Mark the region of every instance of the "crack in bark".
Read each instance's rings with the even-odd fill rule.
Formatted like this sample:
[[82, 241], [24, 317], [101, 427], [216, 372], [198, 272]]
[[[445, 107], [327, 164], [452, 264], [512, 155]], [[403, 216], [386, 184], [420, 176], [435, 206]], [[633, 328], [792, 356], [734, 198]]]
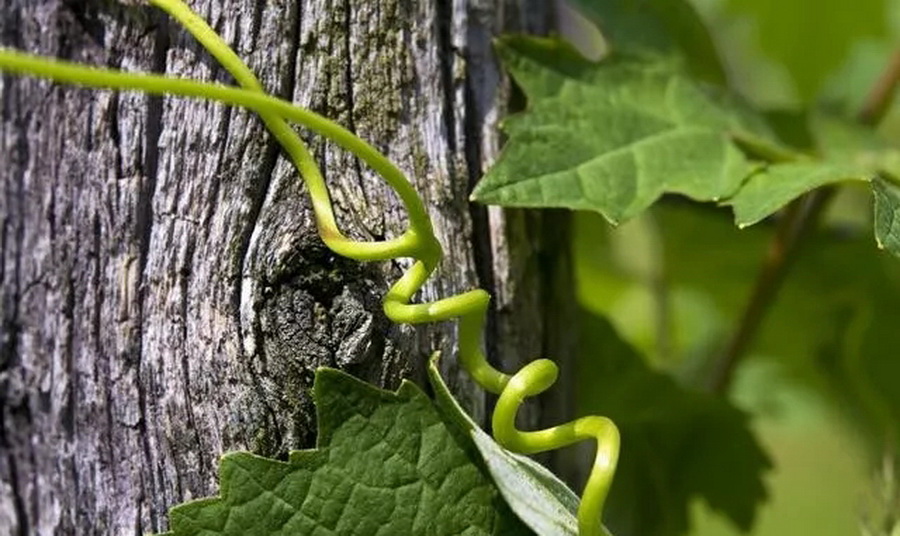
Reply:
[[[280, 445], [283, 441], [283, 436], [279, 427], [276, 410], [265, 394], [260, 375], [251, 363], [253, 359], [259, 359], [265, 366], [266, 356], [263, 340], [264, 334], [258, 318], [254, 318], [251, 327], [257, 343], [255, 347], [256, 356], [248, 356], [245, 351], [245, 335], [241, 317], [241, 307], [243, 296], [243, 274], [247, 264], [251, 241], [268, 194], [281, 150], [280, 144], [268, 134], [266, 156], [261, 166], [261, 176], [264, 182], [252, 192], [251, 208], [247, 216], [247, 223], [241, 231], [233, 272], [235, 290], [231, 299], [238, 340], [237, 350], [240, 359], [248, 373], [255, 393], [267, 417], [268, 422], [267, 431], [274, 435], [276, 443]], [[286, 64], [281, 82], [281, 95], [290, 101], [296, 85], [296, 60], [300, 45], [300, 35], [301, 11], [298, 5], [294, 11], [292, 24], [293, 32]]]
[[[65, 286], [65, 295], [62, 313], [62, 317], [66, 320], [63, 349], [62, 350], [66, 376], [68, 380], [66, 396], [59, 411], [60, 423], [65, 435], [65, 441], [70, 446], [74, 446], [76, 431], [75, 427], [77, 411], [77, 391], [80, 379], [75, 364], [75, 333], [76, 319], [75, 310], [77, 302], [76, 294], [75, 259], [67, 259], [67, 264]], [[72, 455], [60, 456], [59, 464], [68, 469], [68, 473], [73, 476], [72, 483], [77, 510], [77, 503], [81, 498], [79, 482]], [[74, 518], [76, 513], [69, 511], [69, 520], [74, 527], [77, 523]], [[79, 251], [78, 235], [76, 233], [73, 251]], [[65, 524], [65, 512], [60, 520]]]
[[[209, 201], [205, 215], [200, 225], [204, 228], [208, 228], [209, 222], [211, 222], [219, 203], [219, 195], [222, 183], [221, 176], [222, 165], [225, 160], [225, 156], [228, 145], [227, 142], [223, 142], [217, 156], [208, 198]], [[220, 139], [226, 139], [231, 126], [233, 116], [231, 107], [224, 107], [223, 114], [222, 125], [218, 134]]]
[[[75, 318], [76, 297], [75, 293], [76, 283], [74, 273], [74, 262], [70, 262], [67, 271], [65, 299], [62, 316], [68, 320], [64, 336], [64, 358], [66, 373], [69, 380], [68, 390], [65, 403], [60, 412], [61, 422], [62, 427], [68, 441], [72, 443], [75, 433], [75, 419], [77, 399], [75, 395], [78, 382], [77, 370], [74, 364]], [[77, 236], [74, 251], [79, 251]]]
[[[16, 458], [14, 454], [10, 451], [7, 457], [10, 475], [10, 484], [12, 491], [13, 508], [15, 513], [18, 517], [18, 536], [29, 536], [30, 534], [28, 519], [23, 498], [20, 489], [20, 483]], [[4, 449], [9, 449], [11, 445], [8, 445], [5, 437], [5, 433], [0, 433], [0, 441], [3, 445]]]
[[[153, 226], [153, 200], [157, 185], [159, 161], [159, 144], [163, 123], [164, 101], [162, 97], [147, 96], [146, 112], [145, 149], [143, 159], [143, 177], [145, 181], [141, 186], [136, 202], [135, 233], [138, 249], [138, 260], [136, 288], [136, 333], [132, 350], [134, 354], [137, 373], [140, 379], [143, 367], [144, 307], [146, 295], [145, 280]], [[147, 386], [141, 381], [137, 381], [139, 411], [141, 416], [138, 427], [141, 442], [147, 467], [152, 469], [154, 464], [148, 429], [148, 413]], [[152, 56], [152, 71], [166, 73], [168, 51], [171, 44], [169, 40], [167, 19], [158, 14], [159, 24], [156, 31]], [[149, 505], [151, 528], [157, 532], [161, 525], [160, 518], [165, 510], [164, 500], [157, 488], [162, 486], [165, 479], [160, 465], [157, 469], [157, 480], [150, 479], [151, 491]], [[112, 416], [108, 416], [112, 430]]]
[[[207, 467], [207, 450], [202, 441], [193, 406], [189, 357], [187, 352], [182, 352], [181, 359], [181, 368], [183, 383], [183, 394], [188, 421], [188, 427], [193, 433], [199, 467]], [[189, 310], [189, 293], [193, 262], [196, 246], [196, 236], [190, 235], [184, 254], [185, 263], [179, 272], [181, 299], [180, 307], [181, 319], [181, 341], [189, 340], [187, 331]]]
[[250, 42], [254, 43], [258, 42], [262, 25], [262, 17], [268, 0], [256, 0], [252, 13], [250, 33]]
[[454, 113], [455, 105], [455, 97], [453, 75], [453, 60], [455, 56], [455, 50], [452, 43], [452, 25], [453, 21], [452, 0], [436, 0], [436, 28], [437, 42], [439, 49], [438, 54], [441, 86], [443, 90], [443, 121], [447, 131], [447, 138], [448, 150], [451, 156], [457, 151], [456, 137], [457, 131]]
[[[478, 64], [470, 57], [469, 50], [474, 44], [475, 33], [482, 29], [472, 27], [471, 21], [467, 37], [467, 49], [464, 56], [465, 68], [465, 80], [463, 90], [463, 147], [467, 176], [466, 195], [470, 193], [482, 176], [482, 147], [483, 139], [481, 131], [484, 115], [479, 106], [472, 66]], [[473, 260], [478, 284], [492, 296], [496, 296], [495, 272], [488, 210], [486, 206], [473, 202], [468, 202], [468, 209], [472, 227], [470, 240], [473, 250]], [[497, 366], [501, 365], [498, 349], [499, 335], [497, 320], [497, 303], [493, 299], [488, 312], [483, 338], [486, 356], [489, 362]], [[453, 58], [457, 51], [451, 47], [441, 56], [447, 59]], [[452, 85], [447, 91], [452, 91]]]
[[251, 364], [252, 358], [259, 358], [265, 364], [265, 358], [258, 329], [258, 322], [254, 321], [253, 332], [259, 342], [256, 346], [256, 356], [247, 355], [244, 349], [245, 335], [241, 320], [241, 307], [244, 286], [243, 276], [250, 252], [250, 244], [271, 184], [271, 177], [277, 163], [279, 149], [275, 140], [268, 140], [264, 158], [260, 168], [261, 170], [262, 183], [252, 190], [250, 207], [246, 219], [246, 223], [240, 231], [240, 239], [234, 256], [235, 260], [233, 269], [234, 291], [231, 300], [238, 341], [238, 352], [241, 361], [245, 366], [250, 376], [253, 387], [280, 441], [280, 433], [274, 423], [277, 422], [274, 409], [268, 401], [258, 373]]
[[[123, 177], [123, 169], [122, 165], [123, 159], [123, 155], [121, 135], [119, 125], [119, 110], [121, 99], [119, 92], [113, 92], [110, 96], [109, 110], [107, 120], [110, 138], [113, 142], [116, 149], [114, 156], [114, 164], [117, 179]], [[120, 62], [114, 67], [121, 68]]]
[[[4, 318], [0, 318], [0, 373], [11, 369], [18, 357], [19, 339], [22, 328], [20, 320], [22, 256], [24, 241], [25, 214], [22, 208], [25, 202], [24, 173], [30, 154], [27, 138], [27, 116], [22, 115], [18, 97], [21, 91], [21, 83], [8, 75], [4, 75], [3, 118], [12, 118], [15, 130], [14, 150], [19, 162], [11, 161], [14, 170], [11, 174], [12, 188], [5, 191], [8, 205], [19, 209], [17, 215], [8, 214], [4, 217], [2, 248], [0, 255], [0, 264], [3, 268], [2, 280], [4, 289], [11, 289], [9, 296], [0, 296], [4, 301], [2, 310]], [[27, 536], [31, 533], [29, 516], [25, 504], [16, 457], [7, 434], [7, 412], [14, 409], [4, 388], [2, 404], [0, 408], [0, 444], [7, 453], [10, 475], [10, 484], [13, 502], [13, 511], [18, 523], [18, 536]], [[11, 239], [15, 244], [12, 281], [7, 281], [8, 275], [5, 271], [9, 233], [15, 236]], [[18, 26], [21, 16], [19, 9], [12, 9], [12, 31]], [[13, 40], [16, 45], [22, 44], [16, 32]], [[18, 220], [16, 224], [12, 223], [14, 217]]]
[[[354, 88], [352, 43], [351, 34], [352, 29], [351, 0], [344, 0], [343, 5], [344, 12], [343, 27], [343, 36], [345, 57], [344, 66], [344, 83], [346, 87], [347, 127], [350, 132], [356, 134], [355, 113], [355, 103]], [[354, 156], [350, 155], [356, 180], [366, 204], [370, 204], [361, 166], [359, 159]], [[359, 217], [354, 213], [357, 223], [362, 223]], [[366, 226], [360, 225], [370, 233]]]

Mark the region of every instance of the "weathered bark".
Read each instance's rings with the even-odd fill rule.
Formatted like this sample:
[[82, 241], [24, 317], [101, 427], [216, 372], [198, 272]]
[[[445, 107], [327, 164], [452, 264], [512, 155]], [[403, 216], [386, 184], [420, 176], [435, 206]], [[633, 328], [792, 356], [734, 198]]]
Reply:
[[[434, 348], [444, 350], [444, 369], [453, 389], [476, 415], [484, 416], [485, 396], [457, 371], [454, 362], [454, 324], [395, 327], [381, 313], [380, 297], [409, 261], [364, 265], [334, 256], [317, 239], [307, 196], [297, 176], [254, 113], [207, 102], [85, 90], [5, 75], [0, 80], [0, 438], [0, 535], [142, 534], [166, 529], [166, 509], [186, 499], [214, 494], [218, 454], [241, 448], [272, 456], [313, 443], [315, 424], [308, 392], [316, 366], [337, 366], [380, 385], [394, 387], [404, 375], [421, 380], [425, 359]], [[496, 123], [508, 95], [489, 42], [503, 28], [543, 31], [550, 13], [542, 0], [298, 0], [197, 0], [190, 3], [236, 48], [270, 91], [337, 120], [377, 146], [409, 174], [428, 206], [447, 257], [420, 299], [430, 300], [482, 285], [496, 294], [487, 342], [491, 357], [512, 371], [544, 346], [538, 216], [469, 206], [468, 191], [499, 149]], [[88, 63], [231, 83], [229, 77], [188, 35], [151, 8], [105, 1], [0, 0], [1, 45]], [[404, 229], [404, 212], [381, 179], [337, 148], [305, 132], [324, 168], [342, 227], [358, 238], [392, 237]]]

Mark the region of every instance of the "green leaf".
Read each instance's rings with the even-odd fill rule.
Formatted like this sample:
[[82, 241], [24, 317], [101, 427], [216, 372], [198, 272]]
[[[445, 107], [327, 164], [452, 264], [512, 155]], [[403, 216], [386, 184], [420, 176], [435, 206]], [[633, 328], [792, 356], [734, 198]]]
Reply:
[[900, 258], [900, 242], [897, 237], [900, 232], [900, 224], [897, 220], [899, 196], [898, 181], [900, 177], [900, 152], [874, 130], [849, 120], [834, 116], [820, 114], [814, 117], [813, 128], [821, 150], [826, 157], [836, 161], [852, 164], [855, 168], [872, 176], [871, 184], [874, 198], [874, 233], [878, 245]]
[[880, 248], [884, 248], [896, 256], [900, 257], [900, 186], [882, 179], [873, 180], [874, 205], [874, 224], [876, 240]]
[[802, 195], [819, 187], [844, 181], [853, 180], [867, 181], [871, 178], [858, 168], [844, 167], [813, 161], [803, 161], [771, 165], [752, 175], [736, 194], [725, 203], [734, 209], [736, 224], [741, 228], [758, 222], [776, 212], [791, 201]]
[[[823, 113], [813, 113], [808, 116], [809, 130], [814, 139], [815, 147], [821, 156], [821, 160], [805, 159], [771, 165], [755, 173], [725, 204], [732, 206], [738, 226], [744, 227], [760, 221], [800, 196], [816, 188], [846, 181], [871, 182], [875, 203], [875, 235], [878, 245], [899, 256], [897, 212], [897, 179], [900, 175], [900, 152], [874, 130], [855, 121]], [[804, 116], [796, 116], [799, 121]]]
[[688, 532], [688, 508], [695, 496], [703, 498], [711, 508], [724, 514], [745, 532], [752, 526], [756, 509], [767, 496], [761, 476], [771, 465], [766, 455], [749, 430], [747, 416], [725, 401], [703, 393], [684, 390], [669, 375], [651, 370], [617, 335], [606, 320], [584, 312], [581, 345], [584, 350], [579, 363], [578, 403], [580, 412], [603, 414], [614, 420], [621, 430], [623, 449], [607, 508], [607, 524], [614, 532], [647, 536], [669, 536]]
[[396, 393], [380, 390], [334, 369], [318, 369], [314, 386], [319, 426], [318, 450], [292, 452], [287, 463], [240, 452], [224, 455], [220, 467], [220, 497], [197, 500], [175, 507], [169, 512], [173, 536], [178, 536], [415, 535], [425, 534], [522, 535], [531, 533], [507, 508], [496, 488], [444, 424], [430, 400], [414, 385], [405, 381]]
[[722, 91], [700, 84], [666, 64], [614, 58], [600, 63], [589, 62], [561, 40], [509, 36], [498, 42], [498, 50], [506, 66], [530, 100], [527, 112], [508, 118], [503, 127], [510, 139], [498, 161], [477, 186], [472, 197], [480, 201], [509, 206], [560, 207], [598, 211], [615, 224], [642, 212], [664, 193], [680, 193], [699, 200], [717, 200], [731, 195], [754, 168], [731, 138], [731, 134], [747, 132], [760, 139], [771, 136], [762, 120]]
[[768, 112], [769, 124], [777, 131], [781, 139], [789, 140], [798, 148], [818, 155], [817, 159], [798, 152], [768, 153], [769, 148], [758, 144], [752, 139], [739, 140], [746, 151], [772, 163], [753, 174], [725, 204], [732, 206], [735, 214], [735, 223], [742, 228], [756, 223], [773, 214], [796, 198], [819, 187], [846, 181], [869, 181], [875, 174], [880, 160], [884, 160], [886, 147], [873, 130], [858, 123], [817, 111], [794, 112], [790, 111]]
[[451, 395], [437, 368], [437, 354], [430, 361], [428, 373], [430, 382], [435, 392], [437, 406], [447, 421], [468, 437], [470, 444], [476, 448], [504, 498], [514, 512], [533, 530], [540, 536], [578, 536], [577, 511], [580, 498], [552, 473], [530, 458], [510, 452], [501, 447], [470, 418]]
[[598, 26], [606, 39], [610, 42], [613, 53], [622, 53], [653, 58], [664, 57], [676, 57], [696, 76], [707, 81], [725, 85], [725, 73], [711, 37], [704, 24], [690, 4], [682, 0], [574, 0], [573, 4]]

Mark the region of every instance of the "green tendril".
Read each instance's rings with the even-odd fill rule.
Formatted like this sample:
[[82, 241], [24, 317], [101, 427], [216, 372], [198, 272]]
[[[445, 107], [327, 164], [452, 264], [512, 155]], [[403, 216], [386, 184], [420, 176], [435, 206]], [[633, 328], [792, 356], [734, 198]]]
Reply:
[[[309, 191], [320, 236], [327, 246], [337, 254], [360, 261], [412, 258], [415, 262], [388, 291], [383, 300], [384, 313], [394, 322], [414, 324], [459, 319], [459, 360], [462, 366], [482, 388], [500, 395], [492, 419], [494, 435], [499, 444], [510, 450], [523, 453], [535, 453], [559, 448], [582, 440], [595, 438], [598, 446], [594, 465], [584, 491], [578, 513], [579, 533], [583, 536], [602, 536], [601, 512], [616, 468], [620, 441], [617, 427], [607, 418], [592, 416], [540, 431], [525, 432], [515, 429], [515, 417], [525, 398], [538, 395], [550, 387], [557, 379], [557, 367], [552, 361], [540, 359], [528, 364], [512, 377], [497, 370], [488, 363], [481, 349], [481, 340], [490, 298], [486, 291], [478, 289], [429, 303], [411, 303], [440, 262], [444, 251], [434, 235], [431, 221], [421, 199], [406, 176], [377, 149], [336, 123], [313, 112], [267, 94], [255, 75], [213, 29], [181, 0], [149, 0], [180, 23], [229, 71], [241, 88], [152, 74], [137, 74], [86, 66], [0, 48], [0, 70], [44, 78], [75, 85], [112, 90], [135, 90], [151, 94], [200, 98], [249, 109], [257, 113], [292, 161]], [[344, 235], [337, 225], [325, 179], [307, 146], [287, 121], [298, 124], [333, 141], [366, 163], [396, 191], [408, 214], [409, 227], [400, 237], [378, 242], [356, 241]]]

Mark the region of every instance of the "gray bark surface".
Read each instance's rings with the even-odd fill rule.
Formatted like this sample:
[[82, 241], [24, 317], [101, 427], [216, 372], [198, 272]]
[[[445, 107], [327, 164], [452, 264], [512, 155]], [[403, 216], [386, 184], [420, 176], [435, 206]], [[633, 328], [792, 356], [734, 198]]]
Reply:
[[[218, 455], [241, 448], [273, 457], [314, 443], [315, 415], [308, 393], [316, 366], [337, 366], [376, 384], [394, 388], [403, 376], [422, 381], [426, 358], [435, 348], [444, 351], [443, 369], [451, 387], [476, 416], [485, 416], [486, 397], [455, 367], [455, 325], [395, 326], [381, 312], [380, 297], [409, 261], [363, 264], [334, 256], [318, 239], [304, 186], [254, 113], [208, 102], [89, 90], [3, 75], [0, 79], [0, 524], [0, 535], [143, 534], [165, 530], [167, 508], [185, 500], [215, 494]], [[503, 29], [545, 30], [550, 8], [539, 0], [280, 0], [197, 0], [190, 3], [237, 50], [270, 91], [338, 121], [381, 149], [409, 175], [430, 211], [447, 257], [419, 299], [432, 300], [482, 285], [496, 295], [486, 342], [491, 357], [511, 371], [546, 348], [539, 216], [470, 206], [467, 193], [501, 146], [496, 127], [509, 91], [491, 51], [491, 38]], [[110, 1], [0, 0], [0, 45], [87, 63], [232, 83], [229, 77], [186, 33], [150, 7]], [[305, 132], [331, 186], [338, 221], [353, 237], [374, 239], [398, 235], [406, 227], [402, 206], [379, 178], [342, 151]]]

